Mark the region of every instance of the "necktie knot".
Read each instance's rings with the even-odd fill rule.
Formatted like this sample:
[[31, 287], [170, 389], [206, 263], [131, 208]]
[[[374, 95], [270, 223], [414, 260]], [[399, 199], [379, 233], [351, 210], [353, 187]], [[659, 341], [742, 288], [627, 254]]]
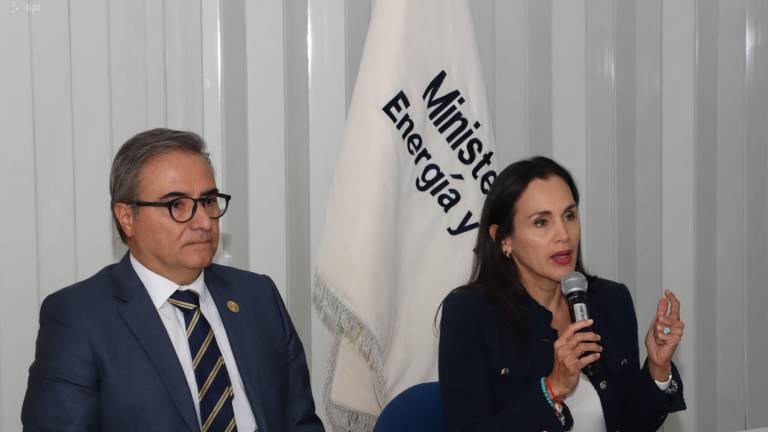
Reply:
[[172, 294], [168, 300], [168, 302], [179, 308], [181, 308], [183, 312], [186, 311], [190, 311], [199, 308], [199, 296], [192, 290], [177, 290]]

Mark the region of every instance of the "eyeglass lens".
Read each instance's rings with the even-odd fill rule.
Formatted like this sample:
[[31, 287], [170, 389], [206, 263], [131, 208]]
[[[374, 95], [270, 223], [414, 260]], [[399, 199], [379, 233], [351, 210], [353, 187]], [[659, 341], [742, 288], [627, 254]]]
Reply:
[[[176, 221], [183, 222], [190, 220], [193, 216], [195, 209], [195, 199], [188, 197], [183, 197], [172, 200], [171, 210], [171, 214]], [[198, 201], [198, 205], [201, 206], [208, 216], [212, 218], [218, 218], [223, 214], [227, 206], [227, 201], [225, 198], [216, 196], [204, 197]]]

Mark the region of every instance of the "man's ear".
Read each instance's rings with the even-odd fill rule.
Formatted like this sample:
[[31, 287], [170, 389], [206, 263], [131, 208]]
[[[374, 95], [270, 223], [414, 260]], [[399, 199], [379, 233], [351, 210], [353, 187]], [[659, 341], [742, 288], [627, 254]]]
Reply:
[[113, 211], [116, 217], [116, 218], [127, 238], [130, 238], [134, 236], [134, 224], [136, 216], [134, 209], [131, 205], [124, 203], [116, 203], [113, 207]]
[[495, 241], [496, 233], [499, 226], [497, 225], [499, 224], [492, 224], [490, 225], [489, 226], [489, 233], [492, 239]]

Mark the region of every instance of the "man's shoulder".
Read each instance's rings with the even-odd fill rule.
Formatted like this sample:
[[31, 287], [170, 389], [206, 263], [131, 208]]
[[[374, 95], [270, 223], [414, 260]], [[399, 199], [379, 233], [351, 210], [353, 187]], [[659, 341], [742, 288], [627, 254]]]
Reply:
[[87, 278], [55, 291], [47, 296], [43, 303], [48, 303], [65, 304], [71, 307], [90, 307], [91, 303], [112, 295], [111, 290], [105, 288], [114, 284], [114, 271], [118, 263], [113, 263], [102, 268], [98, 272]]
[[236, 289], [246, 289], [250, 291], [262, 292], [267, 293], [278, 292], [276, 285], [268, 275], [245, 270], [238, 268], [214, 263], [205, 268], [205, 274], [206, 282], [222, 282]]
[[281, 321], [287, 320], [287, 312], [281, 294], [270, 277], [266, 275], [224, 265], [213, 264], [205, 269], [205, 279], [208, 290], [214, 294], [214, 298], [222, 299], [230, 295], [243, 305], [257, 312], [254, 316], [263, 322], [268, 322], [274, 319]]
[[204, 269], [207, 272], [211, 272], [219, 275], [233, 277], [252, 277], [257, 278], [264, 277], [265, 275], [246, 270], [231, 266], [213, 263]]
[[214, 263], [205, 268], [205, 273], [216, 277], [228, 279], [245, 279], [265, 283], [267, 283], [272, 280], [267, 275], [254, 272], [230, 266], [228, 266]]

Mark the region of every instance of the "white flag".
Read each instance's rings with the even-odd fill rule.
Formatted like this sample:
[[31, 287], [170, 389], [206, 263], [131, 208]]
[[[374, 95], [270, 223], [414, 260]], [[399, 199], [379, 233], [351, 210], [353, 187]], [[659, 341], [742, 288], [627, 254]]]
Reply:
[[337, 333], [325, 395], [325, 404], [329, 422], [339, 430], [370, 431], [377, 416], [389, 400], [413, 384], [437, 380], [437, 337], [433, 323], [440, 303], [449, 290], [468, 282], [481, 205], [496, 175], [490, 119], [480, 61], [474, 35], [470, 8], [466, 0], [388, 0], [375, 3], [327, 208], [325, 227], [319, 248], [313, 298]]

